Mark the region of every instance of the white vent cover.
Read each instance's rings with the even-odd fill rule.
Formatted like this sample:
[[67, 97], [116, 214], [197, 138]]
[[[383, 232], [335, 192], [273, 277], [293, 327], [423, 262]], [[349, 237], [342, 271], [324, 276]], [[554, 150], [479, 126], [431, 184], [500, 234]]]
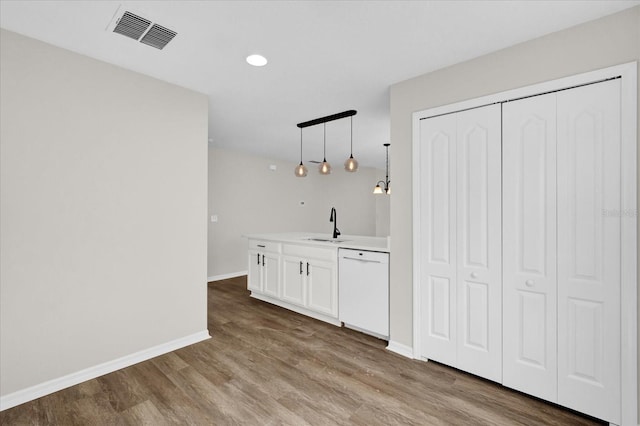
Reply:
[[118, 10], [113, 20], [108, 29], [115, 33], [120, 34], [161, 50], [177, 35], [177, 32], [155, 23], [130, 11]]
[[132, 38], [132, 39], [139, 40], [141, 36], [145, 33], [151, 24], [151, 21], [127, 11], [118, 20], [113, 32]]
[[176, 32], [168, 29], [157, 24], [153, 24], [151, 27], [142, 38], [140, 42], [159, 49], [163, 49], [177, 34]]

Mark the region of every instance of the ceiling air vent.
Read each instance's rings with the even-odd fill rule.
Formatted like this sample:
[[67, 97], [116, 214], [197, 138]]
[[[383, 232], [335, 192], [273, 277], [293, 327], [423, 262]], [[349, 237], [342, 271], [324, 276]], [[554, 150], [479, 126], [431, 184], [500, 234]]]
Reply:
[[119, 9], [109, 27], [114, 32], [136, 40], [142, 43], [156, 48], [162, 50], [178, 33], [173, 31], [150, 20], [142, 17], [137, 14]]
[[142, 38], [140, 42], [159, 49], [163, 49], [177, 34], [176, 32], [168, 29], [157, 24], [153, 24], [152, 26]]
[[118, 21], [113, 31], [113, 32], [124, 35], [133, 39], [138, 40], [147, 30], [151, 24], [151, 21], [126, 11]]

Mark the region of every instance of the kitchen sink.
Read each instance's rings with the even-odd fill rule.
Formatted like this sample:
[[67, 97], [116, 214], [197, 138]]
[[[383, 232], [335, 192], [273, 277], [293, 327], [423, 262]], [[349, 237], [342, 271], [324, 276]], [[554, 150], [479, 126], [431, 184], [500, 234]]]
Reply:
[[312, 241], [323, 242], [340, 243], [345, 241], [347, 240], [328, 238], [308, 238], [305, 240]]

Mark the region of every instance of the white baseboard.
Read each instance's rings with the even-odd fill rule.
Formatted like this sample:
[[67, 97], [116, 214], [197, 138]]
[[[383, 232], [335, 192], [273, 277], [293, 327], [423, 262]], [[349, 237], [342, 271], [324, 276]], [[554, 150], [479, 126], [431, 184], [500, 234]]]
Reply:
[[377, 333], [349, 324], [345, 322], [342, 323], [344, 327], [372, 336], [382, 340], [388, 341], [389, 340], [389, 336], [388, 335], [384, 335]]
[[244, 270], [246, 271], [242, 271], [224, 274], [212, 276], [207, 278], [208, 283], [209, 282], [216, 281], [233, 278], [246, 275], [248, 274], [248, 271]]
[[413, 348], [409, 346], [392, 341], [389, 341], [389, 343], [386, 349], [393, 352], [408, 358], [414, 359], [413, 352]]
[[0, 411], [8, 409], [21, 404], [41, 397], [112, 372], [190, 345], [211, 338], [207, 329], [200, 332], [164, 343], [129, 355], [72, 373], [68, 375], [44, 382], [16, 392], [0, 397]]

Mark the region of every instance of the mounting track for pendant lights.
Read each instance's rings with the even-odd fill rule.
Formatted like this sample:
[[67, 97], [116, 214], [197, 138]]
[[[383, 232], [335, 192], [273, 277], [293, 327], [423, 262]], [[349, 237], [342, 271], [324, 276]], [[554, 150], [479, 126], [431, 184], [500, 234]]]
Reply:
[[[351, 145], [350, 156], [344, 163], [345, 170], [349, 172], [354, 172], [358, 170], [358, 163], [353, 156], [353, 122], [352, 117], [357, 114], [357, 110], [349, 110], [338, 113], [296, 124], [300, 129], [314, 125], [323, 124], [323, 161], [319, 167], [319, 172], [326, 175], [331, 173], [331, 167], [326, 158], [326, 123], [332, 121], [348, 117], [351, 117]], [[302, 159], [302, 129], [301, 131], [301, 159], [300, 163], [296, 168], [294, 172], [297, 177], [303, 177], [307, 175], [306, 168], [303, 164]]]

